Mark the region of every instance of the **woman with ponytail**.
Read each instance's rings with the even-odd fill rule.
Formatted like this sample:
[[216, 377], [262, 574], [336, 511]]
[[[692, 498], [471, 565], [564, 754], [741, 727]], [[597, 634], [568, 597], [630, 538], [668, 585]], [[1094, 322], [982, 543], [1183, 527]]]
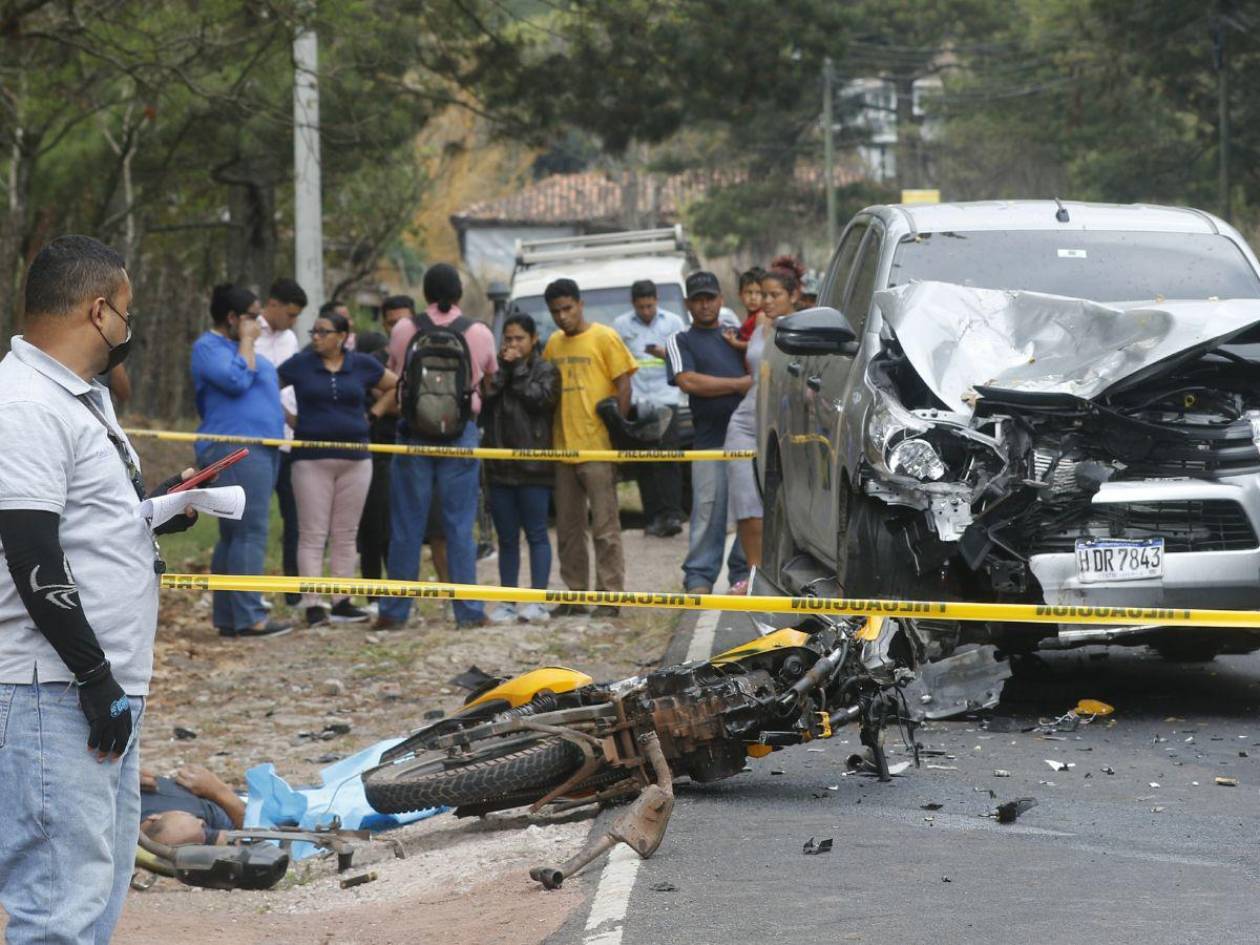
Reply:
[[[776, 319], [793, 313], [800, 294], [800, 280], [805, 268], [790, 255], [776, 258], [761, 280], [763, 310], [758, 324], [751, 333], [746, 352], [746, 362], [753, 384], [731, 417], [724, 446], [728, 450], [756, 449], [756, 411], [761, 363]], [[728, 474], [729, 517], [735, 520], [740, 543], [750, 565], [760, 567], [762, 559], [762, 533], [763, 511], [751, 459], [730, 462]], [[731, 594], [747, 593], [747, 581], [742, 581], [731, 588]]]

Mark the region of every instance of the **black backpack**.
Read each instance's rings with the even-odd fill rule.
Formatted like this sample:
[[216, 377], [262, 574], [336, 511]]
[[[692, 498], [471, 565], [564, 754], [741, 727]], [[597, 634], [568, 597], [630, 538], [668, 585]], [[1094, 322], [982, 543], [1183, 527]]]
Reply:
[[400, 382], [400, 411], [412, 434], [432, 439], [457, 439], [472, 416], [472, 356], [465, 334], [473, 322], [461, 315], [446, 326], [437, 326], [425, 312], [413, 316], [417, 329], [406, 350]]

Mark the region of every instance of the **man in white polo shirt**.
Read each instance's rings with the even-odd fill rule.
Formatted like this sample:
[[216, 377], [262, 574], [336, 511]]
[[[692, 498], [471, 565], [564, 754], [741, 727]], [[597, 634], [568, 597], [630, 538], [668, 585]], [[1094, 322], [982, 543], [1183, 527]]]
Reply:
[[[136, 511], [145, 493], [136, 457], [117, 423], [107, 390], [92, 379], [122, 362], [131, 342], [131, 289], [121, 256], [90, 237], [68, 236], [53, 240], [32, 261], [25, 288], [25, 335], [16, 337], [0, 368], [0, 537], [6, 568], [0, 568], [0, 798], [4, 799], [5, 823], [0, 832], [0, 903], [8, 915], [7, 944], [99, 945], [109, 940], [122, 907], [132, 869], [139, 820], [138, 731], [152, 670], [160, 561], [153, 532]], [[182, 516], [167, 532], [187, 527], [191, 520]]]

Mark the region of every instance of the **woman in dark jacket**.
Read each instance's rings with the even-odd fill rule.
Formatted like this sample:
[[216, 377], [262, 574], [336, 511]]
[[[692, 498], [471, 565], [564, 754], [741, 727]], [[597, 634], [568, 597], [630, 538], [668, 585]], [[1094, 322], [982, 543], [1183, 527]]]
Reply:
[[[552, 422], [562, 388], [557, 368], [537, 355], [537, 326], [530, 315], [518, 312], [508, 317], [504, 324], [498, 371], [483, 380], [481, 421], [485, 432], [481, 446], [517, 449], [552, 449]], [[552, 559], [548, 533], [548, 514], [554, 479], [553, 464], [546, 461], [503, 460], [486, 462], [490, 509], [499, 542], [499, 572], [502, 587], [518, 587], [520, 530], [524, 530], [529, 550], [531, 587], [544, 590], [548, 584]], [[488, 616], [495, 623], [546, 621], [550, 614], [541, 604], [515, 605], [507, 602], [496, 607]]]

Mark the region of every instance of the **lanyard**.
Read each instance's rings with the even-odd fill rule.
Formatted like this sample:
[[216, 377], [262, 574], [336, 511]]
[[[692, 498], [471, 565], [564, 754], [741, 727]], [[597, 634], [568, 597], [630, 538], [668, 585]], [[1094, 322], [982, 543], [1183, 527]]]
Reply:
[[[140, 470], [136, 464], [126, 443], [114, 430], [89, 395], [85, 394], [78, 398], [101, 424], [124, 467], [138, 500], [142, 503], [146, 498], [146, 488]], [[154, 557], [154, 572], [160, 575], [166, 572], [166, 564], [161, 555], [161, 550], [154, 535], [153, 539]]]

